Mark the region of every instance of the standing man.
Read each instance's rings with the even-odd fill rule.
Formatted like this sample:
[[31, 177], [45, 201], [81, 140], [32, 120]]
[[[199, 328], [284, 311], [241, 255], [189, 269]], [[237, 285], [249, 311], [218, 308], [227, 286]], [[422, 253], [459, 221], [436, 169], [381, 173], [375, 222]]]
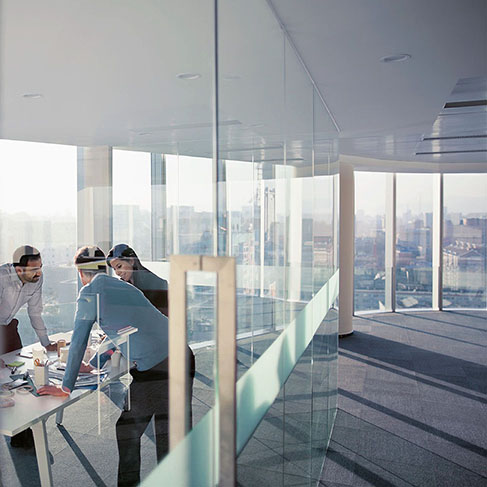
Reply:
[[153, 306], [140, 290], [128, 283], [106, 274], [106, 262], [104, 253], [97, 247], [81, 247], [75, 255], [75, 263], [83, 286], [78, 295], [74, 327], [66, 369], [62, 386], [43, 386], [37, 390], [40, 395], [68, 396], [74, 388], [78, 372], [93, 369], [89, 365], [81, 363], [93, 325], [96, 320], [109, 339], [117, 338], [119, 330], [131, 325], [138, 330], [130, 336], [130, 357], [127, 357], [127, 344], [122, 344], [120, 348], [123, 355], [135, 364], [130, 373], [133, 379], [130, 387], [131, 411], [123, 411], [116, 425], [116, 434], [119, 453], [118, 486], [137, 486], [140, 482], [140, 440], [152, 417], [155, 417], [157, 459], [160, 461], [168, 451], [169, 427], [168, 402], [169, 392], [168, 369], [168, 319]]
[[[0, 355], [22, 348], [22, 344], [18, 329], [18, 321], [15, 316], [21, 307], [27, 303], [30, 321], [42, 345], [49, 351], [56, 350], [56, 344], [51, 344], [41, 315], [42, 311], [42, 261], [39, 251], [33, 247], [26, 245], [16, 249], [13, 255], [13, 264], [6, 263], [0, 266]], [[33, 446], [32, 433], [30, 429], [12, 437], [11, 446], [29, 448]]]
[[39, 338], [40, 343], [49, 351], [56, 351], [56, 345], [50, 342], [44, 322], [41, 316], [42, 310], [42, 286], [43, 282], [42, 271], [42, 261], [39, 251], [33, 247], [26, 245], [18, 248], [14, 251], [12, 264], [7, 263], [0, 266], [0, 355], [23, 347], [18, 331], [18, 321], [15, 316], [21, 307], [27, 303], [29, 316], [31, 324]]

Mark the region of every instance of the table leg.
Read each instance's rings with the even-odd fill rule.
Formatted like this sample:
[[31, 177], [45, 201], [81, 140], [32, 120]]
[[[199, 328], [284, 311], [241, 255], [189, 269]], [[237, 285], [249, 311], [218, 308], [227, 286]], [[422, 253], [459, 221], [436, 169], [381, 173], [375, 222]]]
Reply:
[[64, 409], [61, 409], [57, 411], [56, 416], [56, 423], [57, 425], [61, 425], [63, 420], [63, 415]]
[[41, 485], [43, 487], [51, 487], [53, 483], [52, 476], [51, 467], [49, 459], [49, 453], [46, 429], [45, 420], [41, 420], [32, 426], [37, 460]]

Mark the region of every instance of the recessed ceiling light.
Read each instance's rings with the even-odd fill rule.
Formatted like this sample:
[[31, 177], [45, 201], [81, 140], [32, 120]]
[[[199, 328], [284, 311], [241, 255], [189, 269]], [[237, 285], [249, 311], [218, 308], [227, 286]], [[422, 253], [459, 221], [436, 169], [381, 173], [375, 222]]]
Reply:
[[150, 132], [140, 132], [136, 135], [142, 136], [146, 136], [151, 135], [153, 134]]
[[43, 98], [43, 94], [39, 93], [26, 93], [21, 96], [25, 98], [34, 99]]
[[392, 55], [385, 56], [381, 58], [380, 57], [380, 62], [389, 63], [396, 62], [400, 62], [408, 60], [411, 58], [411, 54], [394, 54]]
[[179, 79], [186, 80], [193, 80], [201, 78], [201, 74], [197, 73], [180, 73], [175, 76]]

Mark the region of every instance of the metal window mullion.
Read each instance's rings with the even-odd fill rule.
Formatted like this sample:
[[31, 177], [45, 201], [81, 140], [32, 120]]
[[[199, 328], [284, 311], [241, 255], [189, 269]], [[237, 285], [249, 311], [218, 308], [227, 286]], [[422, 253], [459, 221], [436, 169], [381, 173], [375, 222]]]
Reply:
[[442, 251], [443, 249], [443, 213], [444, 209], [443, 192], [443, 174], [434, 174], [433, 203], [433, 224], [432, 247], [432, 308], [438, 310], [442, 311], [443, 265]]
[[396, 173], [391, 173], [386, 175], [386, 207], [385, 236], [385, 271], [386, 275], [385, 296], [385, 305], [386, 311], [395, 311], [396, 307]]

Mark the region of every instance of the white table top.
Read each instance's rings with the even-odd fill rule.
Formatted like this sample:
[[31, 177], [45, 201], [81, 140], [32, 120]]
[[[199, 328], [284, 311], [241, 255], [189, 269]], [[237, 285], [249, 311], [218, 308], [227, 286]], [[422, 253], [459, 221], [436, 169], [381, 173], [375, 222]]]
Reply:
[[[68, 397], [42, 396], [37, 397], [30, 393], [24, 394], [19, 393], [14, 389], [14, 395], [10, 398], [15, 401], [15, 406], [4, 408], [0, 408], [0, 434], [12, 436], [26, 429], [36, 423], [48, 417], [67, 406], [92, 393], [97, 389], [90, 388], [83, 388], [81, 389], [75, 389]], [[33, 369], [33, 360], [18, 356], [18, 350], [0, 356], [7, 364], [18, 360], [26, 363], [17, 369], [16, 374], [22, 374], [28, 369]], [[125, 372], [126, 368], [121, 365], [117, 370], [115, 374], [110, 373], [110, 380], [104, 380], [103, 385], [119, 378]], [[0, 383], [10, 382], [10, 368], [0, 369]], [[71, 332], [66, 333], [59, 333], [49, 337], [54, 340], [65, 339], [70, 342]], [[24, 347], [21, 351], [26, 352], [39, 345], [35, 344]], [[57, 357], [57, 352], [48, 352], [49, 358]]]

